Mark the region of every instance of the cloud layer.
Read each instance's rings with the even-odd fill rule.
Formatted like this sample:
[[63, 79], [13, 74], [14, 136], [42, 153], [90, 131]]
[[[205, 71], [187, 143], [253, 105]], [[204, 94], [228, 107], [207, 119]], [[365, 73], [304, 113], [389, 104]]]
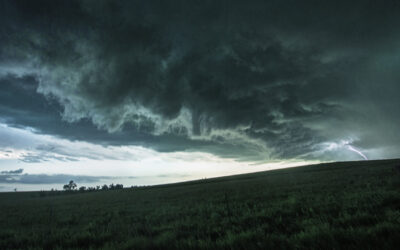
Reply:
[[25, 169], [20, 169], [14, 170], [0, 171], [0, 183], [7, 184], [17, 183], [28, 184], [55, 184], [66, 183], [70, 180], [74, 180], [85, 183], [90, 183], [99, 182], [104, 180], [111, 179], [110, 177], [92, 176], [67, 175], [63, 174], [50, 175], [46, 174], [22, 174]]
[[[33, 127], [39, 131], [69, 138], [119, 145], [133, 144], [153, 148], [160, 151], [204, 151], [245, 160], [288, 159], [357, 159], [361, 156], [345, 148], [341, 154], [333, 153], [332, 145], [344, 145], [343, 140], [373, 157], [398, 157], [400, 116], [393, 115], [399, 111], [400, 101], [398, 97], [400, 74], [397, 69], [400, 65], [398, 45], [400, 34], [396, 28], [400, 23], [400, 4], [396, 1], [334, 1], [330, 2], [310, 1], [304, 4], [297, 1], [252, 1], [246, 4], [241, 1], [178, 1], [173, 3], [153, 1], [3, 1], [1, 7], [0, 77], [2, 84], [1, 118], [8, 124]], [[21, 99], [33, 101], [28, 104]]]

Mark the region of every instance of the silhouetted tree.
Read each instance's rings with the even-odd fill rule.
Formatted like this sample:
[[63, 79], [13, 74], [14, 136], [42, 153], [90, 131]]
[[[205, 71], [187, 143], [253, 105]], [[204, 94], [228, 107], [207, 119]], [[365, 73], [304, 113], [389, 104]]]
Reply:
[[83, 192], [86, 191], [86, 187], [85, 186], [81, 186], [79, 189], [79, 191]]
[[108, 190], [108, 186], [105, 184], [104, 184], [101, 189], [102, 190]]
[[71, 191], [76, 189], [77, 187], [77, 185], [72, 179], [69, 183], [64, 185], [63, 188], [65, 191]]

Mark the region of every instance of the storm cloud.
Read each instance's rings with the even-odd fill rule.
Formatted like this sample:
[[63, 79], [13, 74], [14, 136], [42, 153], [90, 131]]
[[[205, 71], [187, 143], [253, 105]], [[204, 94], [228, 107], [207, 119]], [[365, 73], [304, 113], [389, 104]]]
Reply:
[[116, 145], [140, 145], [162, 151], [203, 151], [244, 160], [291, 159], [358, 159], [359, 155], [348, 150], [339, 154], [335, 149], [349, 145], [360, 149], [371, 158], [398, 157], [400, 116], [395, 114], [399, 112], [400, 70], [399, 44], [400, 6], [399, 1], [248, 1], [70, 1], [1, 1], [0, 6], [0, 97], [0, 119], [13, 126], [26, 126], [35, 128], [38, 132], [52, 134], [69, 139], [76, 139]]
[[107, 177], [83, 176], [69, 175], [59, 174], [55, 175], [39, 174], [24, 174], [22, 175], [0, 175], [0, 183], [7, 184], [13, 183], [26, 184], [61, 184], [68, 183], [69, 180], [74, 180], [78, 182], [85, 183], [93, 183], [108, 180], [113, 178]]
[[3, 171], [0, 172], [0, 174], [9, 174], [13, 175], [14, 174], [22, 174], [24, 169], [20, 168], [22, 169], [13, 170]]
[[42, 174], [22, 174], [25, 169], [18, 169], [16, 170], [9, 170], [0, 172], [0, 183], [7, 184], [11, 183], [34, 184], [47, 184], [66, 183], [71, 179], [87, 183], [98, 182], [104, 180], [113, 179], [109, 177], [93, 176], [84, 176], [74, 175], [58, 174], [54, 175]]

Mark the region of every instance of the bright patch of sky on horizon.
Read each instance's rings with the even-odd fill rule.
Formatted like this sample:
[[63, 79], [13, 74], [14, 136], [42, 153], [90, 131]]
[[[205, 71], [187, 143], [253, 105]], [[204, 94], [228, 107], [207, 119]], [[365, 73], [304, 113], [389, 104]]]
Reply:
[[[127, 186], [136, 186], [160, 184], [192, 180], [252, 172], [298, 166], [318, 162], [292, 161], [254, 164], [250, 162], [239, 162], [232, 159], [224, 159], [208, 153], [196, 152], [183, 152], [163, 153], [137, 146], [104, 146], [78, 141], [73, 142], [47, 135], [36, 134], [26, 129], [11, 128], [0, 123], [0, 134], [2, 138], [10, 137], [11, 143], [0, 142], [0, 179], [3, 183], [0, 191], [12, 191], [15, 187], [19, 190], [37, 190], [62, 189], [61, 180], [82, 179], [82, 182], [77, 181], [79, 186], [92, 186], [115, 183], [121, 183]], [[86, 180], [86, 176], [95, 178]]]

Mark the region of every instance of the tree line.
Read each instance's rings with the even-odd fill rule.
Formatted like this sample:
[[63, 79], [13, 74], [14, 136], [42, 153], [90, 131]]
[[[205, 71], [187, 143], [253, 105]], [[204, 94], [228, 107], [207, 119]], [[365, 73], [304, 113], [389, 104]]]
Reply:
[[113, 184], [113, 183], [109, 185], [105, 184], [101, 186], [89, 187], [82, 186], [78, 188], [77, 184], [72, 180], [70, 180], [69, 183], [64, 185], [63, 188], [64, 191], [70, 191], [68, 192], [75, 191], [81, 191], [79, 192], [91, 191], [110, 190], [123, 189], [123, 185], [121, 184]]

